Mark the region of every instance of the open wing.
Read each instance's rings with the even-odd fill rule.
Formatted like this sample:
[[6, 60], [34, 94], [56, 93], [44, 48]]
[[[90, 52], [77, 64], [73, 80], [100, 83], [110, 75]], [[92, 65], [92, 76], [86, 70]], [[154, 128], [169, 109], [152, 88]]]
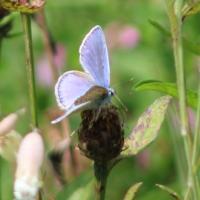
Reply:
[[75, 71], [69, 71], [67, 72], [66, 72], [62, 75], [59, 78], [55, 86], [55, 91], [56, 99], [58, 104], [61, 109], [66, 110], [70, 108], [76, 101], [78, 99], [82, 96], [90, 89], [97, 84], [95, 84], [95, 83], [89, 75], [83, 72]]
[[72, 113], [76, 111], [89, 104], [90, 103], [86, 98], [85, 102], [84, 100], [78, 104], [76, 102], [93, 87], [95, 86], [95, 83], [89, 75], [83, 72], [75, 71], [68, 71], [61, 75], [58, 80], [55, 87], [55, 91], [56, 99], [58, 104], [61, 109], [65, 110], [65, 114], [60, 117], [52, 121], [53, 124], [58, 122], [60, 121]]
[[108, 52], [107, 48], [104, 34], [100, 26], [95, 26], [95, 27], [90, 30], [90, 31], [85, 37], [81, 45], [79, 50], [80, 56], [80, 62], [84, 70], [89, 73], [97, 84], [103, 87], [108, 88], [110, 84], [110, 68], [109, 63]]

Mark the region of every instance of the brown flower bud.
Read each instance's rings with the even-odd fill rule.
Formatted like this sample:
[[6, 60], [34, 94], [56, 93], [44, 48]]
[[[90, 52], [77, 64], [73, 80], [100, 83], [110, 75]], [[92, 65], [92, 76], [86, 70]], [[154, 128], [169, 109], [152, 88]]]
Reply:
[[34, 13], [40, 10], [44, 6], [45, 2], [44, 0], [33, 0], [29, 2], [28, 0], [1, 0], [0, 5], [1, 6], [5, 9], [11, 11], [18, 11], [24, 13]]
[[97, 162], [106, 162], [118, 156], [122, 149], [124, 141], [124, 136], [123, 125], [120, 117], [116, 107], [112, 106], [107, 106], [99, 109], [91, 110], [87, 110], [82, 112], [82, 121], [80, 127], [78, 131], [79, 141], [79, 147], [84, 154], [89, 158]]

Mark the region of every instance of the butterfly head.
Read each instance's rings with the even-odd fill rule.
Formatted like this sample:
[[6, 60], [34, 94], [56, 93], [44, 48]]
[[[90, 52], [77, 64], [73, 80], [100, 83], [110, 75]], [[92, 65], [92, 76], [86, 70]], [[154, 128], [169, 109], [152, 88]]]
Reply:
[[115, 92], [113, 88], [109, 88], [108, 91], [108, 95], [112, 97], [113, 96], [115, 95]]

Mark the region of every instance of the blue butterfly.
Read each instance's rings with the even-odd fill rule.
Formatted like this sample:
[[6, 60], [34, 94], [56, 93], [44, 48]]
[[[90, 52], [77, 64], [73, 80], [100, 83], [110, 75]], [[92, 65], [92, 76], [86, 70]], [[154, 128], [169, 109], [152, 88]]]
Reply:
[[114, 94], [114, 90], [110, 86], [110, 70], [108, 52], [105, 37], [103, 31], [101, 27], [97, 25], [90, 30], [88, 34], [84, 38], [79, 50], [80, 57], [80, 61], [81, 65], [85, 72], [75, 71], [68, 71], [61, 75], [58, 80], [55, 86], [55, 94], [57, 102], [60, 108], [64, 110], [64, 114], [60, 117], [52, 121], [53, 124], [60, 121], [74, 112], [84, 110], [91, 108], [96, 108], [108, 102], [110, 102], [111, 98]]

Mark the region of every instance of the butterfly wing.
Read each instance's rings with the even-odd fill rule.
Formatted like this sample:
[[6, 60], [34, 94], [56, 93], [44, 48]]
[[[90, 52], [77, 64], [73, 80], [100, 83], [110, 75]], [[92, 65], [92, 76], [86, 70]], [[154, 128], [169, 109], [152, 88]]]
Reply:
[[77, 99], [84, 95], [88, 90], [94, 86], [95, 86], [95, 83], [89, 75], [85, 73], [77, 71], [69, 71], [67, 72], [66, 72], [62, 75], [59, 78], [55, 86], [55, 93], [56, 99], [58, 104], [61, 109], [66, 110], [70, 108], [74, 103]]
[[95, 83], [89, 75], [83, 72], [75, 71], [69, 71], [64, 73], [64, 74], [60, 76], [55, 86], [55, 93], [56, 99], [58, 104], [61, 109], [65, 110], [65, 111], [64, 115], [53, 121], [52, 122], [52, 123], [56, 123], [60, 121], [65, 117], [66, 117], [73, 112], [74, 112], [80, 109], [87, 104], [89, 104], [89, 101], [83, 101], [80, 103], [75, 105], [75, 102], [82, 96], [87, 93], [87, 91], [91, 89], [95, 84]]
[[80, 56], [80, 62], [84, 70], [90, 74], [93, 78], [97, 84], [103, 87], [108, 88], [110, 84], [110, 70], [108, 54], [105, 37], [103, 32], [100, 26], [95, 26], [85, 37], [81, 45], [79, 50]]
[[90, 105], [91, 102], [86, 102], [82, 103], [78, 105], [74, 105], [74, 104], [65, 111], [64, 114], [54, 120], [51, 121], [52, 124], [55, 124], [61, 121], [72, 113], [83, 109]]

